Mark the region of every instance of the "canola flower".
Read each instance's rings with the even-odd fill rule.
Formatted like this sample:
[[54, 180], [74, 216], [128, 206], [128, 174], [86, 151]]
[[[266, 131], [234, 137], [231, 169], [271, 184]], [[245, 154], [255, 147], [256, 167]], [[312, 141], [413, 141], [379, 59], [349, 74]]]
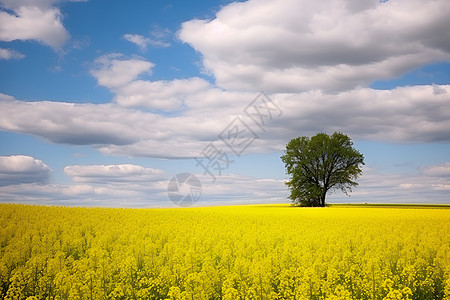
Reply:
[[450, 299], [450, 209], [368, 208], [361, 207], [297, 208], [281, 205], [238, 206], [171, 209], [120, 209], [52, 207], [0, 204], [0, 299]]

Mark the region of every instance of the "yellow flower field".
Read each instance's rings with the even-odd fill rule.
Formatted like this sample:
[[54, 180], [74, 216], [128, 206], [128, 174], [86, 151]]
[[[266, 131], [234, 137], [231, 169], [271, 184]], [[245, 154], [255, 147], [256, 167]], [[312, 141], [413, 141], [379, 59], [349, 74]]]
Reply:
[[450, 299], [450, 209], [438, 208], [331, 207], [327, 208], [295, 208], [288, 205], [271, 205], [216, 207], [173, 209], [117, 209], [50, 207], [1, 204], [0, 209], [0, 299], [446, 299]]

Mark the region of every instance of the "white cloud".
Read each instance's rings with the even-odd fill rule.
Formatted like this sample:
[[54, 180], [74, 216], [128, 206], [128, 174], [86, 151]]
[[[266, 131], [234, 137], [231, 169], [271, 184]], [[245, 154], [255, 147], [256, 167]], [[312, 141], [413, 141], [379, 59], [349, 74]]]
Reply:
[[215, 76], [217, 85], [225, 89], [250, 91], [285, 92], [294, 92], [319, 89], [326, 91], [341, 91], [366, 86], [375, 80], [393, 78], [413, 69], [429, 63], [450, 59], [450, 33], [446, 28], [450, 27], [450, 4], [447, 0], [423, 1], [418, 0], [406, 1], [391, 0], [387, 2], [330, 0], [317, 2], [290, 0], [275, 1], [263, 0], [251, 0], [249, 1], [229, 4], [221, 9], [213, 20], [195, 20], [184, 22], [178, 36], [181, 40], [189, 44], [202, 54], [204, 67]]
[[428, 166], [430, 167], [423, 168], [423, 172], [428, 175], [430, 176], [439, 177], [450, 177], [450, 162], [446, 162], [440, 165]]
[[52, 169], [40, 160], [29, 156], [19, 155], [13, 155], [11, 156], [0, 156], [0, 186], [35, 183], [43, 184], [49, 181]]
[[141, 58], [123, 59], [122, 55], [117, 53], [107, 54], [96, 59], [92, 68], [91, 69], [91, 74], [97, 79], [99, 84], [111, 89], [117, 89], [137, 79], [138, 76], [143, 73], [149, 73], [154, 65], [154, 64]]
[[191, 138], [174, 137], [172, 138], [167, 137], [162, 139], [149, 139], [143, 140], [127, 145], [106, 145], [99, 147], [99, 151], [104, 154], [109, 155], [123, 156], [132, 154], [134, 156], [142, 157], [165, 158], [191, 158], [199, 156], [200, 151], [206, 147], [210, 142], [201, 141], [197, 139]]
[[53, 142], [80, 145], [130, 144], [148, 135], [148, 124], [151, 124], [162, 117], [159, 116], [122, 108], [112, 104], [80, 104], [44, 101], [38, 102], [29, 102], [19, 101], [0, 95], [0, 103], [1, 111], [0, 128], [10, 131], [36, 135], [43, 137]]
[[125, 34], [123, 37], [124, 39], [137, 45], [141, 50], [141, 51], [145, 51], [147, 46], [149, 43], [150, 42], [149, 39], [144, 37], [144, 36], [136, 34]]
[[13, 59], [21, 59], [25, 57], [23, 54], [15, 50], [0, 48], [0, 59], [8, 60]]
[[61, 0], [0, 0], [0, 5], [5, 8], [13, 10], [17, 9], [21, 7], [38, 7], [42, 9], [45, 9], [50, 7], [60, 1]]
[[64, 169], [65, 174], [72, 177], [75, 182], [96, 183], [127, 182], [148, 182], [160, 180], [164, 178], [164, 173], [162, 170], [150, 168], [146, 168], [138, 165], [128, 164], [121, 164], [117, 165], [80, 165], [66, 166]]
[[16, 40], [36, 40], [51, 47], [56, 49], [61, 48], [66, 41], [71, 37], [63, 26], [61, 13], [59, 9], [54, 7], [47, 7], [43, 5], [40, 7], [36, 5], [24, 6], [15, 5], [11, 7], [15, 14], [4, 11], [0, 11], [0, 41], [10, 42]]
[[[143, 35], [135, 34], [126, 34], [122, 37], [126, 40], [137, 45], [141, 51], [145, 51], [149, 45], [158, 48], [163, 48], [168, 47], [171, 45], [170, 44], [162, 40], [154, 39], [142, 36]], [[162, 36], [158, 35], [159, 38], [162, 38]]]
[[64, 194], [72, 196], [77, 195], [84, 195], [91, 194], [94, 192], [94, 188], [92, 186], [86, 185], [73, 185], [64, 188], [63, 191]]
[[209, 85], [205, 80], [198, 78], [191, 78], [187, 79], [178, 79], [167, 81], [148, 81], [138, 80], [131, 82], [127, 85], [122, 87], [118, 90], [115, 99], [119, 105], [127, 107], [146, 107], [168, 111], [180, 108], [184, 99], [188, 96], [203, 90], [209, 87]]

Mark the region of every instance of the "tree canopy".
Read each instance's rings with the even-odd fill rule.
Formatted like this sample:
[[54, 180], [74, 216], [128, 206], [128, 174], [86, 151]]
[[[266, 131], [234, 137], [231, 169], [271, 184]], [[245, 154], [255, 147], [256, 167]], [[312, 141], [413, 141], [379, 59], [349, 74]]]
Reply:
[[304, 136], [292, 139], [287, 145], [284, 154], [281, 158], [285, 165], [286, 173], [290, 175], [290, 180], [285, 183], [290, 189], [290, 198], [294, 204], [298, 204], [304, 206], [325, 206], [325, 199], [328, 192], [333, 190], [338, 189], [347, 194], [353, 190], [351, 189], [359, 184], [355, 181], [362, 173], [362, 165], [364, 165], [364, 158], [362, 154], [353, 147], [353, 143], [347, 135], [339, 132], [335, 132], [331, 135], [324, 133], [319, 133], [311, 138]]

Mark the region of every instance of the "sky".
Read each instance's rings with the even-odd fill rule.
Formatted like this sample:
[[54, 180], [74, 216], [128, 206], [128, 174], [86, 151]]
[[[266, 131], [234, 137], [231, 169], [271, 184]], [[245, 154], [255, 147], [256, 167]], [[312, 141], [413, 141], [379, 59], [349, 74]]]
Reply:
[[336, 191], [327, 198], [330, 203], [450, 203], [450, 30], [450, 2], [446, 0], [326, 0], [322, 1], [290, 0], [207, 1], [145, 0], [0, 0], [0, 203], [14, 203], [73, 206], [136, 207], [173, 207], [177, 205], [170, 196], [171, 181], [182, 178], [197, 178], [202, 190], [193, 200], [198, 206], [289, 202], [285, 181], [288, 177], [280, 158], [287, 143], [292, 138], [339, 131], [348, 135], [365, 158], [364, 174], [358, 179], [359, 186], [348, 196]]

